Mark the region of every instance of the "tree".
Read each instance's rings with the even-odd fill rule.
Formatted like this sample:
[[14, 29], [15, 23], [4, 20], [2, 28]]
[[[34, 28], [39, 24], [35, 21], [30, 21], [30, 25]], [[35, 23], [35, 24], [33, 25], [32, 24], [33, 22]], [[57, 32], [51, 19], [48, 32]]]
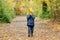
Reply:
[[59, 17], [60, 13], [59, 10], [60, 12], [60, 1], [58, 0], [49, 0], [50, 4], [51, 12], [51, 16], [53, 19], [53, 21], [55, 21], [59, 19], [60, 19], [60, 15]]

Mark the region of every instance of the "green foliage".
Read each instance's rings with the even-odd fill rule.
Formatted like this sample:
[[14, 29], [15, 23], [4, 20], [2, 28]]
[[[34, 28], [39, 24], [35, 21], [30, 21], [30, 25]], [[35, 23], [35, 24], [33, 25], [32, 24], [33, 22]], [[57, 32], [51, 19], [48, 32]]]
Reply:
[[51, 12], [48, 6], [48, 5], [43, 2], [42, 7], [42, 9], [38, 11], [39, 17], [42, 19], [46, 19], [51, 18], [50, 15], [51, 15], [50, 12]]
[[41, 15], [40, 13], [40, 18], [43, 18], [41, 19], [46, 18], [50, 18], [50, 14], [49, 11], [45, 12], [43, 11]]
[[4, 0], [0, 0], [0, 6], [1, 4], [0, 9], [0, 22], [10, 23], [12, 18], [16, 17], [15, 16], [14, 9], [8, 7], [7, 2], [7, 0], [3, 1]]

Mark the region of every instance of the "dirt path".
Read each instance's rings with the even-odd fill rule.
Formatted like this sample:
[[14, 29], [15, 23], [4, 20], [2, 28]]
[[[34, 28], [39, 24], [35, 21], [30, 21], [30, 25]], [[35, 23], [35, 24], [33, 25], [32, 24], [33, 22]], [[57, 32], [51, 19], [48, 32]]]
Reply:
[[56, 30], [55, 30], [51, 27], [49, 27], [51, 26], [40, 22], [39, 21], [37, 17], [35, 20], [35, 25], [34, 32], [34, 36], [32, 37], [28, 37], [27, 34], [28, 36], [27, 31], [26, 18], [27, 17], [16, 17], [15, 20], [14, 18], [10, 24], [3, 24], [1, 25], [0, 23], [0, 40], [60, 40], [60, 29]]

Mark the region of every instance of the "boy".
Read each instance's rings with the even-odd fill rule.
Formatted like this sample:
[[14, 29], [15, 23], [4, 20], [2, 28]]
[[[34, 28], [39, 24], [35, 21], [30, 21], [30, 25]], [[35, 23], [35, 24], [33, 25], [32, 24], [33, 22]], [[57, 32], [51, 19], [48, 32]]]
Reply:
[[28, 37], [32, 36], [31, 37], [34, 35], [33, 34], [34, 26], [34, 22], [35, 16], [33, 14], [33, 10], [31, 9], [27, 10], [29, 11], [29, 14], [27, 16], [27, 20], [28, 32]]

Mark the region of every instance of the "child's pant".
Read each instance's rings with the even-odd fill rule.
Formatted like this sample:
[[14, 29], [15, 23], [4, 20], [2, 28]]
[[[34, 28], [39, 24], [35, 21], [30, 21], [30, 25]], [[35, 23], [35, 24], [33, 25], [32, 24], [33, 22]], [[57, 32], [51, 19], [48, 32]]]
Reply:
[[29, 34], [33, 35], [34, 27], [35, 26], [30, 26], [29, 24], [28, 29], [28, 35], [31, 35]]

